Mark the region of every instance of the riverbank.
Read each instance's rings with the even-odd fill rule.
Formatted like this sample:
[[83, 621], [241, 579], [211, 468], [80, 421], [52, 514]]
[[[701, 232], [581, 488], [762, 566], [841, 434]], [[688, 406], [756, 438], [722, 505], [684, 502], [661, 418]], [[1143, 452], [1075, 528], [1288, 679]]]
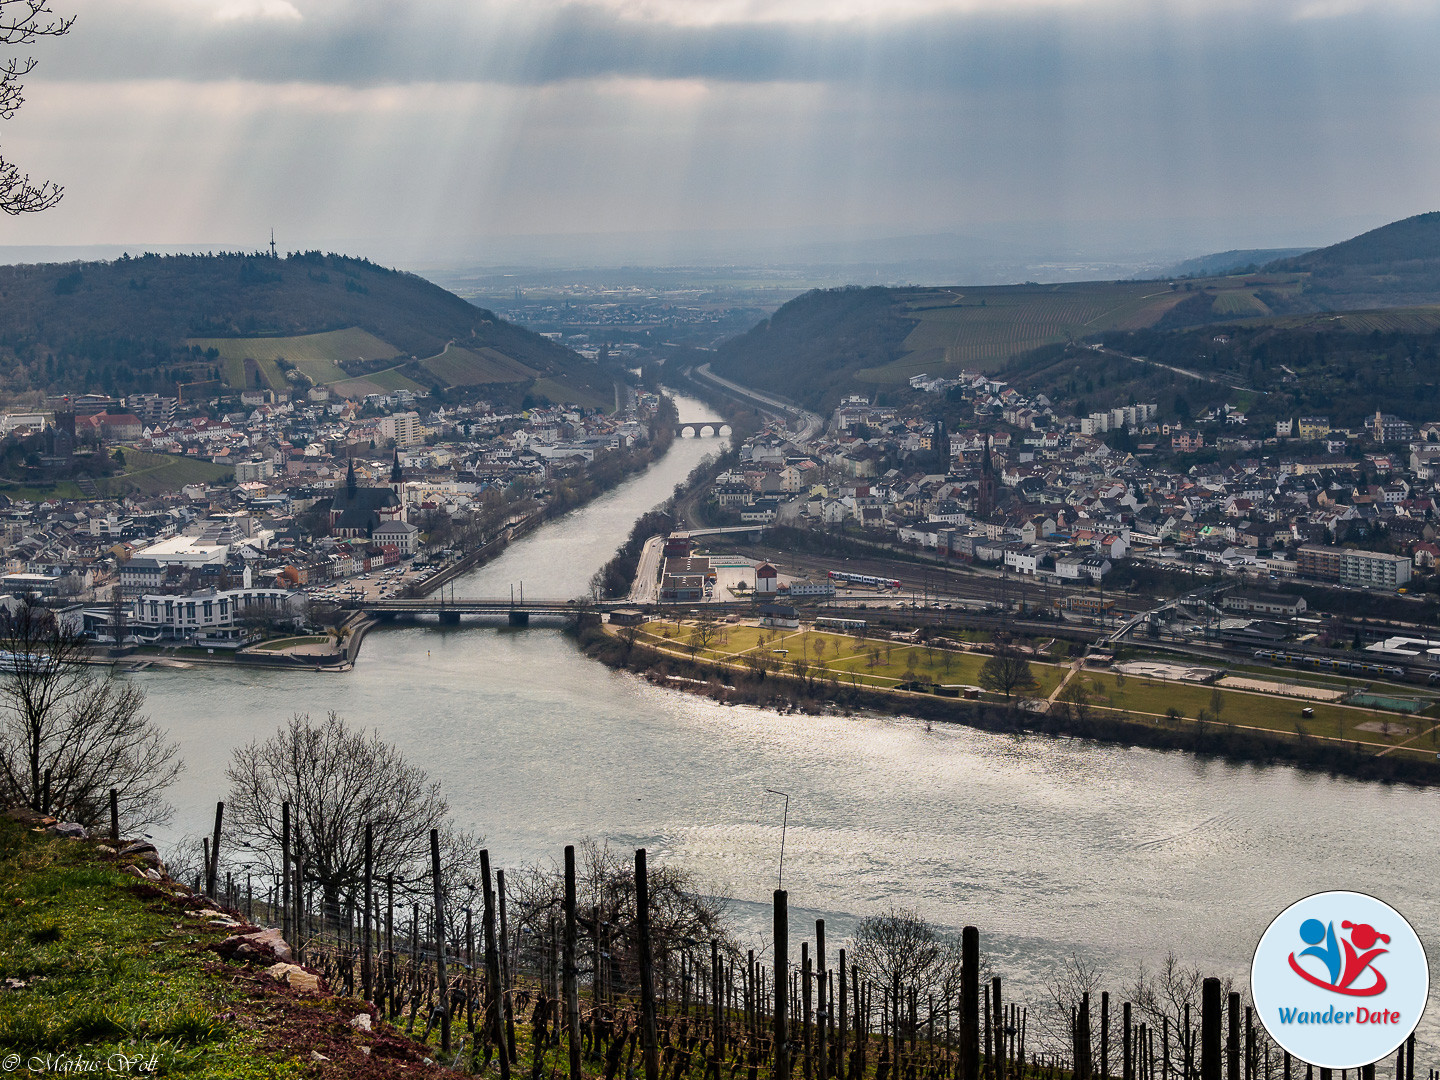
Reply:
[[1369, 781], [1396, 782], [1427, 787], [1440, 785], [1440, 760], [1427, 753], [1402, 756], [1376, 753], [1349, 742], [1313, 736], [1291, 736], [1211, 719], [1199, 720], [1168, 716], [1136, 716], [1124, 710], [1093, 706], [1078, 711], [1051, 700], [1042, 712], [1012, 704], [845, 683], [811, 674], [803, 676], [734, 663], [694, 659], [628, 638], [608, 626], [580, 631], [579, 644], [585, 655], [614, 669], [641, 674], [653, 683], [707, 697], [726, 705], [745, 704], [786, 713], [835, 714], [872, 713], [963, 725], [990, 732], [1067, 737], [1155, 750], [1175, 750], [1234, 763], [1293, 766], [1308, 771]]

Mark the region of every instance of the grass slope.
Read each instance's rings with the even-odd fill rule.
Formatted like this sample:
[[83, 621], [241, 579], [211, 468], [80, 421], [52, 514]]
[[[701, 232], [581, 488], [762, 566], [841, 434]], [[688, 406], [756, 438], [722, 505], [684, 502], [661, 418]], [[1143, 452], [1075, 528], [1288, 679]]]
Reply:
[[[8, 985], [0, 994], [0, 1055], [18, 1055], [21, 1063], [54, 1055], [45, 1072], [112, 1072], [236, 1080], [297, 1077], [388, 1077], [449, 1072], [421, 1068], [428, 1049], [382, 1025], [374, 1032], [357, 1032], [348, 1021], [370, 1006], [321, 993], [302, 996], [272, 981], [261, 968], [222, 961], [212, 948], [231, 931], [211, 926], [198, 898], [170, 882], [154, 885], [122, 872], [113, 856], [99, 857], [90, 842], [53, 838], [0, 816], [0, 966]], [[106, 1060], [122, 1053], [132, 1060], [126, 1068], [107, 1068]], [[311, 1059], [312, 1049], [330, 1060], [323, 1064]]]
[[169, 491], [177, 491], [189, 484], [213, 484], [230, 481], [233, 477], [233, 470], [224, 466], [193, 458], [155, 453], [125, 448], [125, 472], [96, 482], [97, 489], [101, 494], [113, 497], [125, 494], [153, 495]]

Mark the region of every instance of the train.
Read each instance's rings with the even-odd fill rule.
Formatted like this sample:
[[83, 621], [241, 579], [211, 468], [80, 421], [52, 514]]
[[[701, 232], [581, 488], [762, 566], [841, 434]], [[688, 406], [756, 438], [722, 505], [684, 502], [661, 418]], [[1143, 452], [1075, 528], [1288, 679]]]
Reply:
[[867, 585], [879, 588], [899, 589], [903, 586], [900, 581], [896, 579], [831, 570], [827, 573], [830, 580], [837, 583]]
[[1290, 664], [1339, 673], [1373, 675], [1399, 679], [1406, 678], [1409, 672], [1404, 668], [1372, 661], [1354, 661], [1275, 650], [1261, 649], [1254, 652], [1254, 658], [1278, 664]]
[[864, 631], [867, 626], [866, 620], [827, 616], [820, 616], [815, 619], [815, 628], [820, 629], [832, 629], [844, 631]]

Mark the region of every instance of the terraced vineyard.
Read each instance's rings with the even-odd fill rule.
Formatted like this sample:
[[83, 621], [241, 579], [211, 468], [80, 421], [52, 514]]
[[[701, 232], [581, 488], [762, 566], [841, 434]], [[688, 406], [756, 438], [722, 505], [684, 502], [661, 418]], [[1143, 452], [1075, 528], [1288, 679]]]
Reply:
[[535, 377], [537, 372], [493, 349], [485, 348], [474, 350], [450, 345], [441, 353], [421, 361], [422, 367], [449, 386], [520, 382]]
[[1348, 312], [1341, 314], [1320, 314], [1278, 321], [1274, 324], [1283, 329], [1303, 329], [1312, 327], [1361, 333], [1369, 332], [1392, 333], [1432, 333], [1440, 330], [1440, 306], [1423, 306], [1419, 307], [1385, 310]]
[[918, 321], [903, 343], [904, 354], [886, 365], [859, 370], [856, 379], [880, 385], [895, 384], [917, 374], [967, 368], [998, 372], [1015, 355], [1046, 345], [1109, 329], [1152, 325], [1187, 295], [1158, 282], [1095, 282], [1040, 286], [1031, 285], [919, 291], [906, 299], [900, 313]]

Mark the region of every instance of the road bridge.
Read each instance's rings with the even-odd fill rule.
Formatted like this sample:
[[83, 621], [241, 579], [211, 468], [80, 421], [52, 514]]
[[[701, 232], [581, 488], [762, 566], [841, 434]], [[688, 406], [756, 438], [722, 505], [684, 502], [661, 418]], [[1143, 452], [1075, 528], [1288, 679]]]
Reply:
[[[486, 619], [503, 619], [513, 626], [528, 626], [532, 617], [541, 617], [550, 621], [571, 619], [587, 608], [573, 599], [567, 600], [523, 598], [451, 598], [438, 595], [419, 598], [361, 599], [342, 601], [342, 608], [360, 611], [386, 621], [433, 617], [443, 624], [458, 624], [464, 616]], [[624, 605], [619, 601], [606, 601], [590, 606], [590, 610], [603, 610]]]
[[682, 438], [697, 437], [701, 438], [718, 437], [726, 437], [732, 434], [732, 429], [728, 421], [710, 419], [706, 420], [692, 420], [681, 422], [679, 433]]

